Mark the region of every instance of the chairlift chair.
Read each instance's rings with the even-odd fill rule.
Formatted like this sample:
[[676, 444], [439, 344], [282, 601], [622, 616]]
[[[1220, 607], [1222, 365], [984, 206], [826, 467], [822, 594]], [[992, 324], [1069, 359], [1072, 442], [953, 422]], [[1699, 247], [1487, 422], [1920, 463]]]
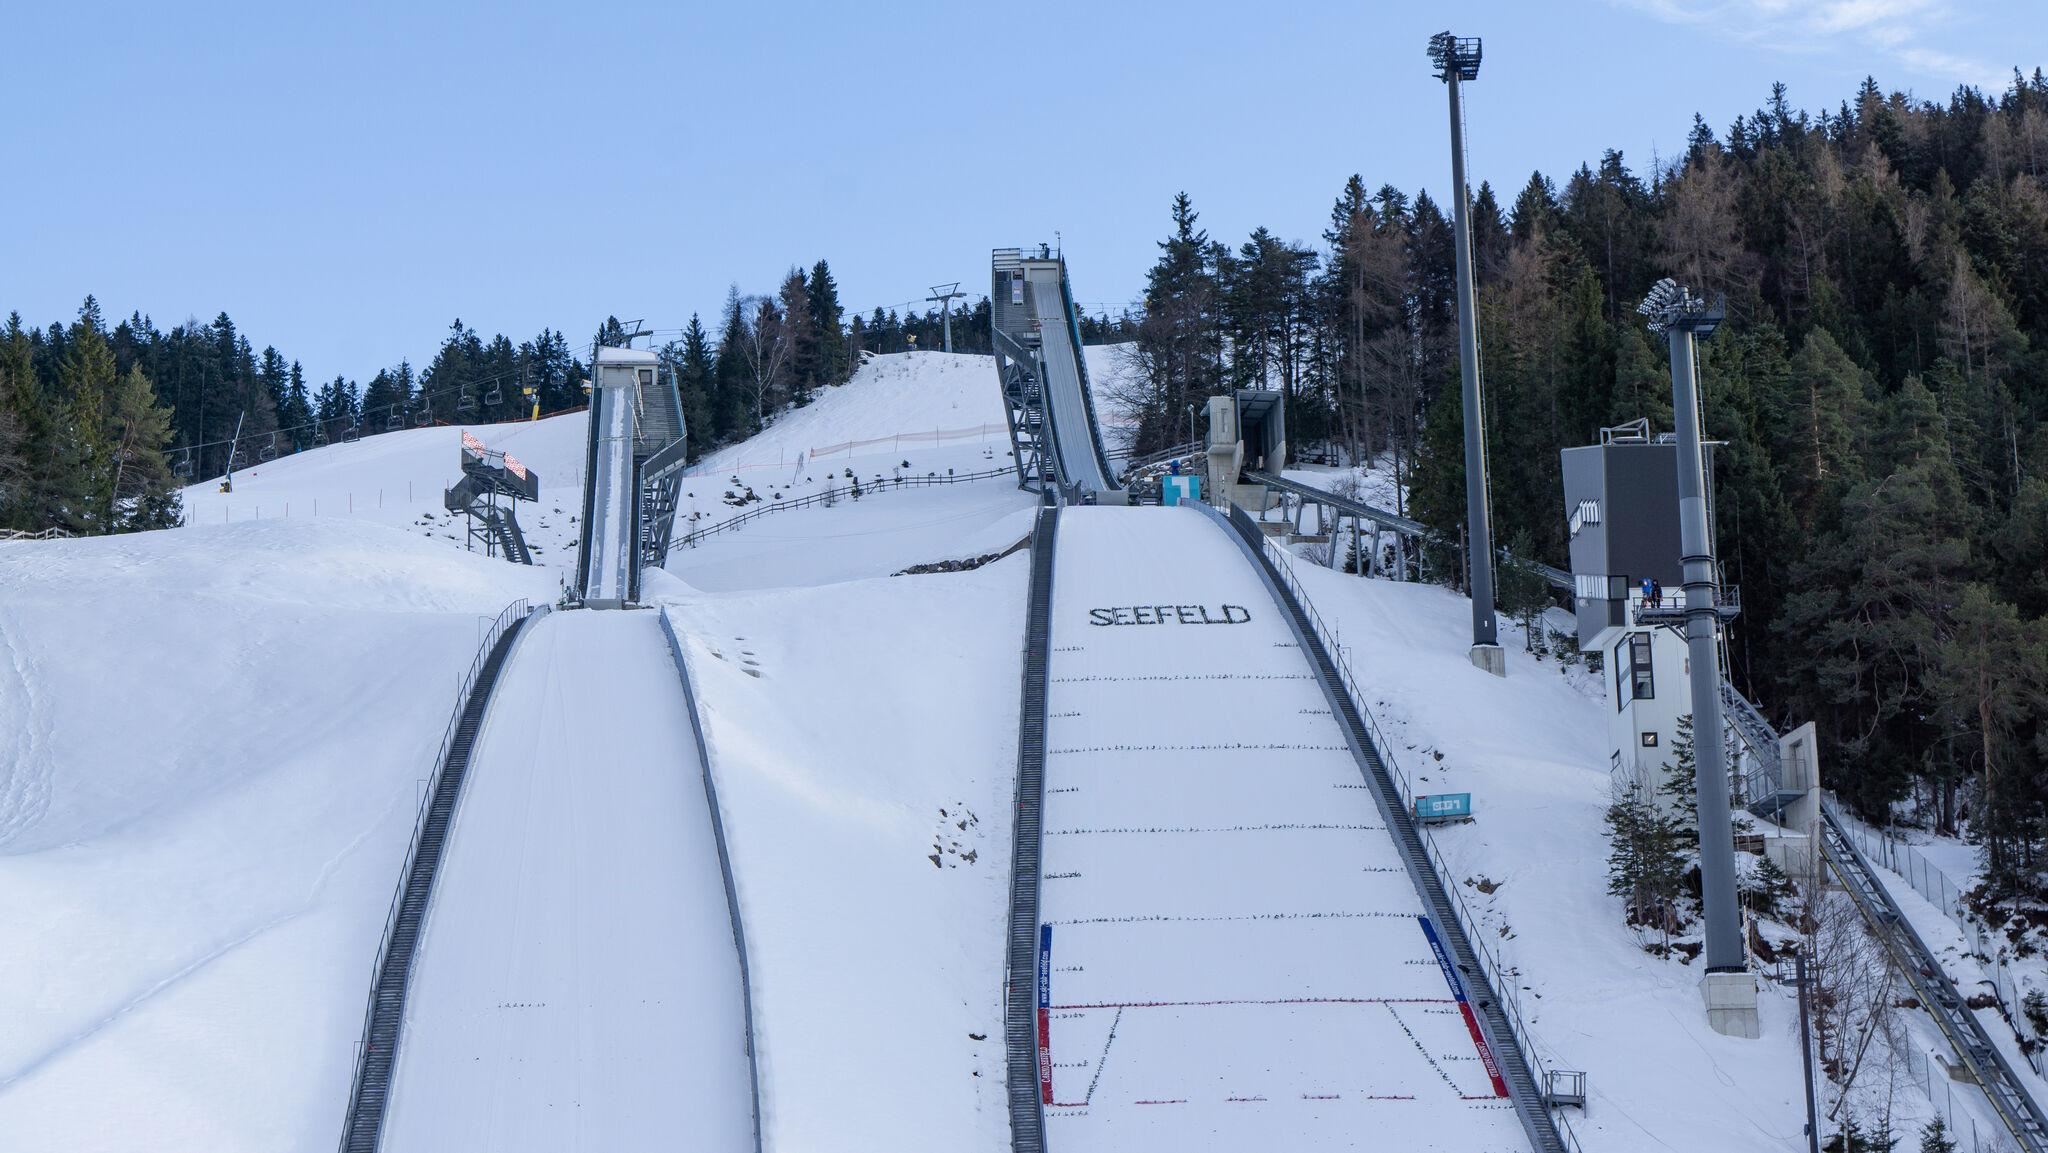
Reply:
[[415, 411], [413, 425], [423, 428], [429, 426], [432, 422], [432, 416], [429, 408], [424, 406]]
[[330, 442], [326, 429], [325, 423], [316, 424], [312, 440], [314, 447], [324, 447]]
[[501, 387], [494, 382], [483, 398], [483, 404], [488, 407], [495, 407], [503, 403], [503, 395]]
[[341, 439], [343, 443], [354, 443], [360, 439], [360, 424], [353, 421], [342, 430]]
[[476, 398], [465, 388], [460, 392], [457, 404], [458, 411], [464, 413], [474, 413], [478, 406]]
[[398, 405], [392, 404], [389, 410], [386, 421], [386, 431], [394, 431], [403, 427], [404, 418], [400, 415]]
[[277, 441], [277, 435], [274, 431], [270, 436], [269, 442], [259, 451], [259, 462], [268, 462], [276, 458], [278, 454]]
[[173, 472], [182, 479], [190, 479], [194, 471], [194, 466], [190, 449], [184, 449], [173, 465]]

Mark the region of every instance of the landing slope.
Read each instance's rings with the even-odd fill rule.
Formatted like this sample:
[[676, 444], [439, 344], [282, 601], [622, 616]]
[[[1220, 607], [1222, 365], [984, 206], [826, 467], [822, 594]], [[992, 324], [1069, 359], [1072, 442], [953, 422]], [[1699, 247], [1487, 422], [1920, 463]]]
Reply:
[[654, 1149], [681, 1140], [692, 1147], [737, 1151], [751, 1147], [752, 1129], [738, 966], [693, 738], [673, 665], [654, 613], [573, 611], [547, 616], [513, 654], [484, 730], [425, 932], [396, 1073], [385, 1147], [394, 1153], [470, 1148], [503, 1152]]
[[1412, 884], [1307, 663], [1256, 574], [1224, 531], [1196, 510], [1080, 507], [1062, 516], [1055, 569], [1041, 917], [1049, 928], [1051, 1103], [1047, 1108], [1048, 1144], [1064, 1153], [1122, 1148], [1348, 1150], [1367, 1132], [1400, 1149], [1519, 1150], [1525, 1141], [1514, 1112], [1493, 1086], [1432, 951]]

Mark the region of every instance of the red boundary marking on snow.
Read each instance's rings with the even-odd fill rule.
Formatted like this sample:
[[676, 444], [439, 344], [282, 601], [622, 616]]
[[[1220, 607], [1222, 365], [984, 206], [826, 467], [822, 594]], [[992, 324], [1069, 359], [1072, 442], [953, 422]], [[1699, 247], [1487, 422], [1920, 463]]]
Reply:
[[1037, 1039], [1041, 1103], [1045, 1105], [1055, 1104], [1052, 1080], [1052, 1060], [1050, 1050], [1049, 1006], [1050, 998], [1050, 959], [1052, 928], [1050, 924], [1042, 924], [1040, 933], [1036, 997]]
[[1511, 1095], [1499, 1068], [1497, 1062], [1468, 1000], [1466, 991], [1433, 925], [1427, 916], [1419, 916], [1418, 920], [1461, 1012], [1476, 1050], [1488, 1075], [1496, 1097], [1505, 1098]]
[[1406, 998], [1340, 997], [1301, 997], [1293, 998], [1118, 1002], [1091, 1003], [1056, 1005], [1051, 1008], [1061, 1011], [1141, 1008], [1344, 1004], [1346, 1005], [1395, 1004], [1453, 1004], [1453, 998], [1410, 997]]

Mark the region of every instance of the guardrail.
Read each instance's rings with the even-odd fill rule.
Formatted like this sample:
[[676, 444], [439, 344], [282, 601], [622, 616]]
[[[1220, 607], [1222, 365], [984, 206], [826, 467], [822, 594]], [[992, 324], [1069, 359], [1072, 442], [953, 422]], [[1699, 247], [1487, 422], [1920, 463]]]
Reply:
[[1036, 1028], [1040, 918], [1039, 882], [1042, 865], [1042, 811], [1046, 744], [1054, 553], [1059, 506], [1055, 503], [1039, 510], [1032, 540], [1032, 570], [1022, 664], [1012, 879], [1007, 948], [1005, 1036], [1008, 1096], [1013, 1153], [1044, 1153], [1043, 1108]]
[[[1393, 751], [1395, 745], [1381, 729], [1353, 675], [1336, 630], [1320, 616], [1292, 568], [1292, 560], [1257, 527], [1258, 522], [1239, 507], [1231, 512], [1248, 546], [1255, 537], [1272, 570], [1297, 605], [1328, 654], [1347, 698], [1363, 723], [1367, 735], [1398, 794], [1402, 813], [1413, 813], [1416, 794]], [[1533, 1091], [1542, 1096], [1551, 1076], [1539, 1055], [1520, 1006], [1515, 973], [1504, 966], [1474, 928], [1481, 924], [1460, 894], [1460, 887], [1427, 829], [1417, 824], [1413, 829], [1470, 951], [1475, 955], [1513, 1036], [1512, 1040], [1529, 1067]], [[1536, 1103], [1553, 1125], [1559, 1148], [1578, 1153], [1581, 1145], [1563, 1116], [1541, 1101]], [[1223, 515], [1203, 504], [1202, 509], [1221, 519]], [[1542, 1136], [1532, 1130], [1531, 1138], [1543, 1146]]]
[[[701, 539], [738, 528], [755, 519], [772, 513], [856, 499], [853, 486], [845, 488], [834, 487], [799, 498], [770, 502], [715, 524], [693, 530], [674, 542], [673, 546], [694, 545]], [[996, 469], [964, 474], [909, 476], [872, 481], [858, 486], [861, 497], [893, 489], [929, 487], [976, 481], [1014, 475], [1017, 467], [1011, 465]]]
[[752, 980], [742, 915], [719, 800], [696, 690], [679, 635], [666, 607], [658, 616], [681, 682], [700, 763], [702, 776], [740, 970], [754, 1125], [754, 1148], [759, 1153], [763, 1144], [760, 1077], [755, 1038], [755, 1018], [751, 992]]
[[[363, 1090], [362, 1073], [371, 1043], [371, 1032], [378, 1005], [379, 976], [387, 962], [406, 891], [419, 851], [428, 813], [445, 773], [449, 752], [466, 711], [478, 675], [507, 631], [549, 613], [550, 605], [531, 608], [524, 598], [509, 603], [495, 618], [466, 671], [458, 679], [456, 700], [432, 763], [433, 768], [420, 795], [407, 852], [389, 908], [371, 971], [365, 1014], [351, 1075], [351, 1100], [341, 1139], [345, 1149]], [[409, 984], [411, 963], [409, 959], [406, 977]]]

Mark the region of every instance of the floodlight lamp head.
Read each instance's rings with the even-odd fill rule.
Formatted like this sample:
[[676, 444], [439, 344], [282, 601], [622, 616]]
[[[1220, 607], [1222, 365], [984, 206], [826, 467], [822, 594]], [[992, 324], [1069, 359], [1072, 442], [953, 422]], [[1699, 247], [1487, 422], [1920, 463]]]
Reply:
[[1647, 318], [1649, 330], [1662, 334], [1675, 328], [1690, 331], [1702, 338], [1711, 335], [1725, 316], [1725, 309], [1719, 302], [1709, 303], [1667, 277], [1658, 281], [1638, 306], [1637, 312]]
[[1448, 81], [1454, 78], [1461, 81], [1476, 80], [1482, 57], [1482, 46], [1479, 38], [1459, 38], [1446, 30], [1431, 37], [1427, 50], [1438, 79]]

